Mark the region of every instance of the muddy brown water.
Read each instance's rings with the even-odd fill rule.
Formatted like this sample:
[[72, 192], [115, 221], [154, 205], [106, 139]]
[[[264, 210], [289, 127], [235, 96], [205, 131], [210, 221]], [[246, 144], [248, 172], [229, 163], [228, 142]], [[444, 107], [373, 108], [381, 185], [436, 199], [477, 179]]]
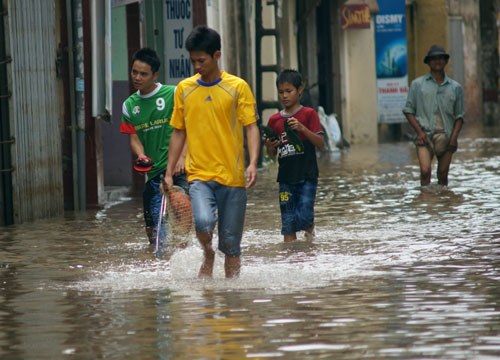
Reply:
[[452, 163], [449, 187], [445, 189], [434, 185], [422, 191], [418, 182], [419, 170], [413, 146], [408, 142], [353, 147], [345, 151], [322, 155], [319, 161], [321, 174], [316, 207], [316, 238], [312, 242], [301, 238], [293, 244], [282, 244], [275, 166], [271, 164], [260, 172], [258, 184], [249, 192], [245, 233], [243, 242], [242, 273], [238, 280], [224, 280], [222, 256], [217, 255], [214, 279], [202, 281], [196, 278], [202, 251], [193, 239], [188, 247], [159, 258], [154, 256], [143, 232], [140, 198], [126, 198], [101, 210], [0, 229], [0, 359], [7, 359], [319, 359], [500, 359], [500, 129], [469, 130], [460, 138], [459, 149]]

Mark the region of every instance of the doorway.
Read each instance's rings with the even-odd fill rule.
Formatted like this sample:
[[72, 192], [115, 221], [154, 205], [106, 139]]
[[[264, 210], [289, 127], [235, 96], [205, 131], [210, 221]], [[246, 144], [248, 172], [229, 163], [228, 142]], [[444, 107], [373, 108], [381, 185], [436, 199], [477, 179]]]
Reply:
[[334, 96], [334, 82], [332, 42], [332, 18], [331, 14], [335, 5], [328, 1], [314, 2], [303, 0], [297, 0], [296, 6], [297, 22], [297, 28], [301, 30], [297, 33], [299, 68], [304, 80], [305, 88], [302, 100], [303, 105], [311, 107], [317, 110], [318, 106], [322, 106], [327, 113], [332, 113], [336, 110], [334, 105], [335, 101]]

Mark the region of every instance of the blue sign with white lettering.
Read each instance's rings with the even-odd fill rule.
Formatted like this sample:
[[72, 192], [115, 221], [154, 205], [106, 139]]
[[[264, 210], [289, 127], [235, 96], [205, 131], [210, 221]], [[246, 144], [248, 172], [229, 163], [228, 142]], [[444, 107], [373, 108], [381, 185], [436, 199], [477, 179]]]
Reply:
[[407, 121], [401, 112], [406, 100], [408, 89], [407, 58], [406, 24], [405, 7], [405, 0], [378, 0], [379, 12], [375, 17], [375, 39], [376, 61], [377, 87], [378, 111], [378, 121], [381, 123], [399, 123]]
[[407, 58], [405, 4], [405, 0], [378, 0], [380, 11], [375, 17], [376, 58], [377, 78], [386, 78], [401, 77], [407, 75]]

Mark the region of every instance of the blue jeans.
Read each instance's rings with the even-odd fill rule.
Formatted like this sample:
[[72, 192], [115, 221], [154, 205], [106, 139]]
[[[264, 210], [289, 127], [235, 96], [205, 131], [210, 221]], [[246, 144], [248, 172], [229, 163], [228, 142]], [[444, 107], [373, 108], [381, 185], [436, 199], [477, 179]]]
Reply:
[[293, 234], [299, 231], [310, 229], [314, 224], [314, 208], [317, 186], [317, 179], [312, 180], [304, 180], [293, 184], [279, 182], [279, 198], [282, 222], [282, 235], [286, 235]]
[[[163, 173], [147, 181], [143, 193], [143, 199], [144, 219], [147, 227], [153, 227], [153, 235], [149, 242], [154, 245], [157, 234], [157, 230], [161, 206], [162, 194], [159, 187]], [[173, 176], [174, 184], [180, 186], [189, 194], [189, 186], [185, 174], [181, 174], [180, 176]], [[160, 233], [160, 242], [164, 243], [166, 236], [166, 232], [163, 226]]]
[[218, 219], [218, 234], [219, 238], [218, 249], [226, 255], [230, 257], [235, 257], [240, 256], [241, 252], [240, 245], [243, 232], [247, 196], [245, 187], [230, 187], [222, 185], [214, 181], [207, 182], [196, 180], [190, 183], [190, 194], [192, 205], [195, 228], [197, 233], [212, 233]]

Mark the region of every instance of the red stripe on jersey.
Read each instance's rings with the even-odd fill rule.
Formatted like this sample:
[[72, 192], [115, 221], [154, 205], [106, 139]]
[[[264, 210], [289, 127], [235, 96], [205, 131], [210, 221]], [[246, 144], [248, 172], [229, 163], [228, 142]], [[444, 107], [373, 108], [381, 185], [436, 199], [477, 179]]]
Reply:
[[126, 123], [122, 121], [121, 124], [120, 129], [120, 133], [131, 134], [136, 134], [136, 131], [133, 125], [128, 123]]

